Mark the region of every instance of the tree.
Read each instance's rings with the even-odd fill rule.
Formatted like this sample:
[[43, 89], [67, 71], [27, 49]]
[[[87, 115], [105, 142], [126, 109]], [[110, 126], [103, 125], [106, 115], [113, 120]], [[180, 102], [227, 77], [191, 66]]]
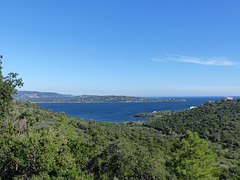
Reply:
[[215, 156], [212, 150], [208, 148], [207, 142], [204, 140], [198, 137], [197, 133], [192, 133], [192, 132], [188, 130], [185, 135], [181, 136], [178, 142], [174, 144], [174, 145], [171, 151], [172, 151], [172, 159], [165, 164], [170, 168], [170, 171], [176, 175], [178, 179], [218, 179], [218, 170], [220, 169], [215, 166]]
[[17, 78], [18, 74], [16, 73], [9, 73], [8, 76], [4, 77], [2, 74], [2, 57], [0, 54], [0, 121], [2, 122], [4, 118], [6, 118], [9, 114], [12, 109], [12, 105], [13, 95], [16, 94], [16, 87], [22, 87], [23, 85], [22, 79], [19, 79]]
[[22, 179], [93, 179], [92, 175], [84, 172], [84, 168], [86, 165], [86, 160], [89, 154], [87, 144], [81, 141], [79, 137], [73, 134], [74, 132], [69, 124], [69, 120], [64, 116], [60, 118], [57, 129], [45, 127], [40, 128], [36, 125], [37, 118], [33, 117], [32, 114], [26, 111], [19, 114], [19, 112], [13, 113], [13, 95], [16, 94], [16, 87], [21, 87], [23, 84], [21, 79], [17, 79], [17, 73], [11, 73], [4, 78], [1, 71], [2, 67], [2, 56], [0, 56], [0, 178], [1, 180], [17, 178]]

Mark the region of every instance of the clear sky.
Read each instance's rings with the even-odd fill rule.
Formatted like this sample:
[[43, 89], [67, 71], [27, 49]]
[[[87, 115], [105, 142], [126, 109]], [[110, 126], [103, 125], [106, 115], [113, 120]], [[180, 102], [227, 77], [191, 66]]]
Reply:
[[23, 90], [31, 90], [53, 92], [78, 95], [84, 94], [109, 95], [160, 96], [240, 96], [240, 0], [234, 0], [20, 0], [0, 0], [0, 53], [3, 57], [3, 71], [5, 75], [9, 72], [17, 72], [24, 82]]

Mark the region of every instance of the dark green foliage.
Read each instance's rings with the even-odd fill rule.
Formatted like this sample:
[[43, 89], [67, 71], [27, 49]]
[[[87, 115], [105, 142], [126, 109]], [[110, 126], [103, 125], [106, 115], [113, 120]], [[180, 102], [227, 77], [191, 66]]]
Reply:
[[60, 119], [59, 125], [59, 129], [47, 128], [41, 129], [33, 127], [29, 121], [29, 113], [24, 113], [19, 117], [24, 117], [14, 124], [10, 123], [4, 126], [2, 135], [0, 137], [0, 177], [3, 179], [10, 179], [14, 177], [24, 178], [39, 177], [43, 175], [52, 179], [61, 177], [64, 178], [71, 177], [72, 179], [91, 178], [91, 175], [86, 175], [83, 171], [85, 167], [89, 153], [89, 148], [87, 144], [83, 142], [76, 136], [72, 133], [71, 126], [68, 126], [67, 121], [63, 121], [64, 117]]
[[155, 128], [163, 132], [164, 133], [168, 133], [170, 129], [175, 133], [182, 134], [186, 133], [186, 130], [190, 130], [193, 132], [197, 132], [201, 138], [208, 139], [213, 142], [220, 142], [226, 147], [240, 147], [240, 130], [239, 132], [240, 124], [240, 99], [229, 101], [218, 101], [214, 103], [208, 103], [198, 107], [194, 109], [176, 112], [170, 116], [168, 115], [161, 117], [154, 118], [144, 124], [147, 126]]
[[131, 144], [127, 141], [120, 140], [112, 143], [108, 146], [97, 156], [92, 160], [94, 164], [92, 164], [93, 170], [95, 173], [95, 179], [154, 179], [165, 179], [168, 174], [166, 170], [162, 161], [162, 157], [158, 156], [161, 154], [155, 155], [157, 154], [152, 154], [144, 149], [144, 148], [136, 144]]
[[215, 144], [210, 144], [210, 147], [218, 154], [217, 160], [220, 165], [222, 169], [221, 173], [220, 178], [224, 179], [228, 178], [233, 179], [239, 179], [240, 153], [240, 130], [239, 132], [240, 124], [240, 98], [235, 100], [227, 101], [225, 100], [217, 101], [213, 103], [207, 103], [198, 107], [193, 109], [176, 112], [171, 115], [166, 115], [162, 117], [157, 117], [150, 120], [144, 123], [145, 126], [153, 128], [164, 134], [174, 135], [175, 134], [185, 134], [187, 130], [198, 133], [199, 137], [203, 138]]
[[[3, 118], [4, 118], [9, 115], [9, 114], [12, 109], [12, 103], [13, 97], [12, 97], [16, 92], [16, 87], [21, 87], [23, 84], [21, 79], [17, 79], [17, 75], [19, 74], [13, 73], [9, 73], [7, 77], [3, 77], [0, 71], [0, 119], [2, 122]], [[0, 63], [1, 65], [1, 61], [0, 59]]]
[[146, 118], [161, 117], [165, 115], [171, 115], [173, 112], [169, 110], [165, 111], [161, 111], [155, 112], [157, 111], [150, 113], [139, 113], [135, 115], [134, 116], [134, 117], [145, 118]]
[[208, 147], [207, 142], [204, 140], [199, 138], [197, 134], [192, 132], [188, 130], [186, 134], [180, 137], [179, 141], [175, 143], [171, 151], [172, 157], [172, 159], [165, 164], [170, 168], [170, 169], [177, 177], [179, 179], [184, 179], [182, 180], [188, 179], [192, 180], [203, 179], [218, 179], [219, 175], [219, 171], [220, 169], [216, 167], [216, 157], [212, 150]]
[[[89, 146], [78, 137], [79, 136], [74, 135], [73, 127], [69, 125], [69, 121], [65, 116], [61, 115], [59, 119], [56, 123], [57, 129], [50, 128], [46, 127], [42, 128], [36, 128], [39, 126], [43, 126], [42, 122], [37, 122], [41, 118], [37, 118], [41, 113], [33, 114], [25, 109], [20, 115], [4, 124], [0, 140], [0, 177], [3, 179], [10, 179], [13, 177], [26, 178], [28, 179], [32, 177], [37, 178], [43, 177], [52, 179], [57, 178], [71, 177], [72, 179], [91, 178], [91, 175], [88, 175], [83, 172], [85, 168], [89, 154]], [[36, 108], [37, 111], [36, 105], [28, 105]]]
[[132, 127], [128, 125], [120, 124], [103, 123], [97, 122], [93, 122], [86, 126], [85, 125], [86, 132], [92, 136], [92, 141], [94, 144], [95, 151], [89, 165], [91, 170], [94, 174], [96, 179], [112, 179], [115, 177], [121, 179], [159, 179], [156, 177], [161, 177], [161, 179], [165, 179], [167, 174], [168, 174], [164, 166], [165, 158], [165, 154], [167, 150], [171, 145], [170, 139], [157, 133], [157, 131], [142, 127], [133, 125]]
[[[123, 124], [100, 122], [71, 117], [43, 109], [34, 104], [21, 103], [17, 101], [18, 106], [14, 106], [21, 112], [19, 116], [24, 118], [29, 111], [32, 115], [31, 118], [36, 120], [39, 116], [39, 122], [35, 122], [34, 127], [43, 127], [50, 126], [57, 128], [57, 130], [67, 135], [70, 143], [68, 145], [72, 151], [71, 152], [80, 160], [75, 162], [83, 162], [82, 171], [94, 174], [95, 179], [110, 179], [117, 177], [120, 179], [166, 179], [168, 173], [164, 165], [165, 161], [168, 156], [167, 153], [171, 146], [173, 139], [169, 137], [159, 134], [156, 130], [141, 126], [141, 123], [135, 122]], [[116, 156], [120, 157], [119, 161], [114, 161]], [[79, 137], [79, 140], [70, 139], [74, 137]], [[41, 172], [48, 176], [47, 171]], [[78, 153], [83, 151], [86, 153]], [[85, 154], [84, 158], [81, 157]], [[47, 117], [44, 119], [41, 117]]]

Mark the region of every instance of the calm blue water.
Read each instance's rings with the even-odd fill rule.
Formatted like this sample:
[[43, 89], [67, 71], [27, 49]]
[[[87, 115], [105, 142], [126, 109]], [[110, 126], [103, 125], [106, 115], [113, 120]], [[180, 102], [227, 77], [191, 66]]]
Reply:
[[205, 103], [208, 101], [214, 101], [218, 99], [222, 99], [224, 97], [181, 97], [178, 99], [184, 99], [187, 101], [181, 102], [152, 102], [130, 103], [38, 103], [39, 106], [48, 109], [52, 110], [56, 112], [64, 112], [68, 115], [77, 117], [82, 118], [93, 119], [98, 121], [115, 122], [120, 123], [126, 121], [133, 121], [144, 120], [144, 119], [132, 117], [136, 114], [144, 112], [149, 112], [165, 110], [182, 110], [187, 109], [192, 106], [197, 106]]

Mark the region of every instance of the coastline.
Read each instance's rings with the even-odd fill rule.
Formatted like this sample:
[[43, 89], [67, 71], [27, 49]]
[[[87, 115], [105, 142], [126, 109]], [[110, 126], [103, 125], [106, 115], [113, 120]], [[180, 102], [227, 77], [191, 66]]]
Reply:
[[28, 102], [36, 104], [43, 103], [70, 103], [68, 104], [77, 103], [87, 104], [92, 103], [145, 103], [160, 102], [184, 102], [188, 100], [165, 100], [161, 101], [161, 100], [159, 101], [120, 101], [112, 102], [108, 102], [100, 101], [102, 102], [97, 101], [87, 102], [58, 102], [60, 101], [52, 102], [48, 101], [44, 102], [40, 102], [28, 101], [22, 101], [24, 102]]

